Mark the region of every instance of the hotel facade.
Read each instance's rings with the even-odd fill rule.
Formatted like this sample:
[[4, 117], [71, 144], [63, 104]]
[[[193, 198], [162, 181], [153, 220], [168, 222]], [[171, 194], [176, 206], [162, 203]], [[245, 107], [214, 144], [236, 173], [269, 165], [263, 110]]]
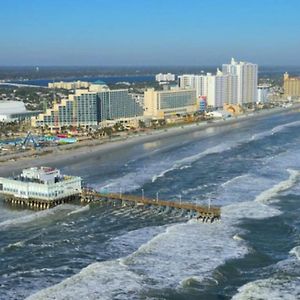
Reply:
[[300, 77], [290, 77], [288, 73], [286, 72], [284, 75], [284, 95], [287, 97], [300, 97]]
[[146, 117], [151, 117], [161, 119], [165, 119], [173, 116], [179, 114], [186, 114], [193, 113], [197, 111], [197, 104], [196, 89], [174, 89], [159, 91], [152, 89], [147, 89], [144, 94], [144, 104], [145, 108], [144, 115]]
[[75, 94], [69, 95], [68, 99], [64, 99], [59, 103], [54, 104], [53, 108], [49, 109], [44, 113], [32, 119], [32, 127], [44, 127], [46, 126], [52, 129], [59, 129], [64, 126], [95, 126], [107, 120], [114, 120], [123, 118], [131, 118], [143, 115], [143, 107], [130, 95], [126, 89], [114, 90], [110, 90], [106, 85], [98, 84], [92, 84], [88, 90], [83, 89], [75, 91]]

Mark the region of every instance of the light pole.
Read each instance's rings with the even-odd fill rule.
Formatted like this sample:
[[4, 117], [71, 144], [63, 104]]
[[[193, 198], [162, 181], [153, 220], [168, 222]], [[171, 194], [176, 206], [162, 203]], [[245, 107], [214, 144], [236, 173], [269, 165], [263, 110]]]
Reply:
[[141, 189], [142, 193], [142, 200], [144, 200], [144, 189]]
[[120, 187], [119, 192], [119, 196], [121, 200], [122, 197], [122, 188]]

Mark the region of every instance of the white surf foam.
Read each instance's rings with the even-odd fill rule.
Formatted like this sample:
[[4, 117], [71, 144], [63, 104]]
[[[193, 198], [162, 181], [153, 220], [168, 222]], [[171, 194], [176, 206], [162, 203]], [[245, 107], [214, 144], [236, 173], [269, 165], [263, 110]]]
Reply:
[[264, 131], [265, 132], [261, 132], [254, 134], [251, 138], [251, 140], [259, 140], [264, 138], [265, 137], [273, 135], [282, 131], [286, 129], [287, 128], [291, 127], [295, 127], [300, 126], [300, 121], [296, 121], [294, 122], [287, 123], [285, 124], [279, 125], [275, 127], [270, 130]]
[[300, 262], [300, 246], [297, 246], [293, 248], [289, 253], [296, 256], [296, 257]]
[[117, 260], [91, 264], [82, 270], [77, 274], [65, 280], [58, 284], [43, 290], [25, 299], [30, 300], [58, 300], [97, 299], [105, 300], [118, 299], [128, 299], [130, 294], [130, 299], [139, 299], [138, 294], [141, 289], [141, 282], [142, 278], [129, 270], [127, 266], [122, 264]]
[[271, 189], [266, 190], [256, 197], [255, 201], [257, 202], [266, 203], [271, 202], [269, 201], [281, 192], [289, 189], [294, 186], [298, 179], [300, 174], [300, 172], [295, 170], [287, 169], [289, 170], [287, 170], [290, 175], [288, 179], [282, 181], [270, 188]]
[[74, 205], [64, 204], [55, 207], [51, 209], [30, 213], [30, 214], [19, 217], [13, 219], [9, 219], [0, 223], [0, 230], [12, 226], [17, 226], [37, 220], [55, 214], [59, 211], [69, 210], [73, 210], [77, 208], [78, 207]]
[[268, 299], [277, 300], [294, 300], [300, 298], [300, 278], [269, 278], [267, 279], [259, 280], [252, 282], [246, 284], [238, 289], [238, 294], [233, 296], [232, 300], [244, 300], [253, 299], [270, 300]]
[[67, 216], [80, 213], [88, 211], [90, 208], [89, 204], [87, 205], [86, 205], [75, 210], [70, 212], [66, 215], [69, 215]]

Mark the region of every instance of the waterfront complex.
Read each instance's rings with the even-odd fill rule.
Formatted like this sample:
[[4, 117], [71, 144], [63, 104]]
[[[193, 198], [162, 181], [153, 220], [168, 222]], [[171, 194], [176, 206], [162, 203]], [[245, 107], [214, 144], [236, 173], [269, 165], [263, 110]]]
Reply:
[[127, 89], [111, 90], [104, 84], [97, 83], [95, 84], [91, 84], [89, 90], [83, 89], [76, 90], [74, 94], [69, 95], [68, 99], [64, 99], [59, 103], [54, 104], [53, 108], [49, 109], [44, 113], [32, 119], [32, 125], [35, 127], [40, 127], [47, 126], [52, 129], [58, 129], [64, 126], [90, 126], [97, 125], [107, 120], [114, 120], [123, 118], [131, 118], [143, 115], [143, 107], [130, 95]]
[[21, 199], [37, 199], [45, 201], [54, 201], [78, 195], [81, 191], [81, 185], [82, 179], [77, 176], [70, 176], [62, 175], [59, 170], [47, 167], [32, 168], [26, 169], [19, 175], [20, 176], [9, 178], [0, 177], [0, 193], [6, 196]]
[[290, 97], [300, 97], [300, 77], [290, 77], [288, 73], [286, 72], [284, 75], [284, 92], [285, 96]]
[[157, 91], [153, 89], [147, 89], [144, 94], [144, 101], [145, 111], [144, 113], [145, 117], [151, 117], [161, 119], [167, 118], [173, 116], [177, 114], [182, 114], [193, 113], [197, 111], [197, 104], [196, 89], [175, 89], [165, 90], [161, 91]]

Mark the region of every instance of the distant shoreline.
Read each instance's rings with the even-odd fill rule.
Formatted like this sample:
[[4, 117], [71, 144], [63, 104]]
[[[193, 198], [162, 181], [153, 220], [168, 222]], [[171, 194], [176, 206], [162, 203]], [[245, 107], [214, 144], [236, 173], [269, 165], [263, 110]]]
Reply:
[[196, 123], [164, 129], [155, 130], [150, 132], [126, 137], [104, 142], [96, 140], [89, 141], [85, 144], [73, 149], [59, 149], [55, 148], [51, 153], [43, 155], [20, 158], [14, 161], [0, 162], [0, 176], [9, 176], [14, 172], [18, 172], [24, 168], [45, 165], [58, 165], [62, 162], [71, 164], [72, 162], [82, 160], [89, 157], [93, 154], [104, 154], [116, 150], [133, 146], [139, 144], [156, 141], [165, 138], [204, 130], [211, 127], [229, 126], [233, 124], [261, 118], [269, 115], [273, 115], [295, 110], [300, 109], [300, 104], [296, 104], [286, 108], [277, 108], [253, 113], [224, 120], [217, 120], [211, 123]]

